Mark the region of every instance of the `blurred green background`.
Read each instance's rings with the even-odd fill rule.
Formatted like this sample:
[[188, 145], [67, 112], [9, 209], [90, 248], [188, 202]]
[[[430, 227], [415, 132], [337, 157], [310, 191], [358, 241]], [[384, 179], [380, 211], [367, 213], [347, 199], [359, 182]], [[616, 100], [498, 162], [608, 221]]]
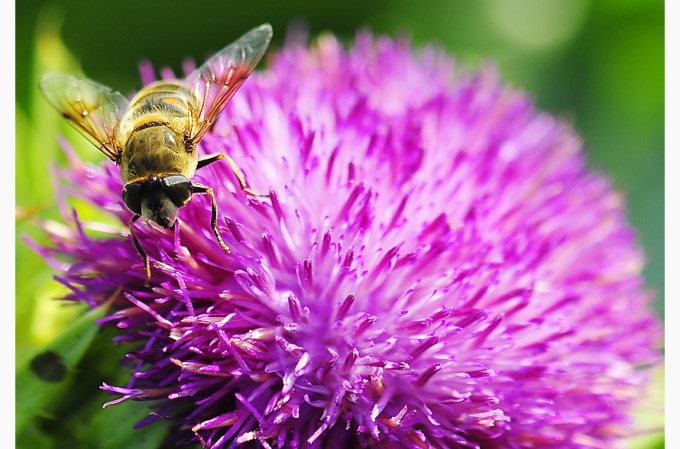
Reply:
[[[51, 269], [28, 249], [18, 236], [25, 232], [41, 242], [42, 236], [30, 219], [55, 217], [48, 164], [63, 159], [54, 136], [64, 133], [86, 159], [99, 162], [104, 158], [73, 132], [36, 93], [37, 77], [46, 70], [77, 71], [125, 93], [140, 87], [137, 65], [142, 58], [149, 58], [156, 68], [167, 64], [180, 74], [182, 59], [192, 56], [198, 63], [254, 26], [270, 21], [274, 29], [273, 49], [282, 45], [288, 25], [295, 20], [305, 22], [312, 36], [327, 30], [350, 42], [358, 28], [367, 27], [377, 33], [408, 33], [417, 46], [432, 41], [442, 44], [463, 66], [474, 67], [483, 59], [495, 59], [506, 81], [529, 92], [539, 107], [572, 123], [583, 136], [591, 166], [609, 175], [628, 200], [631, 221], [647, 254], [646, 283], [656, 296], [655, 310], [663, 317], [664, 291], [664, 1], [658, 0], [484, 0], [476, 1], [350, 0], [322, 3], [314, 0], [232, 2], [209, 0], [194, 2], [164, 0], [92, 2], [56, 0], [16, 2], [16, 196], [17, 211], [16, 270], [16, 358], [18, 365], [49, 341], [82, 309], [63, 306], [52, 299], [64, 292], [51, 278]], [[35, 429], [34, 447], [51, 447], [55, 438], [82, 434], [86, 413], [81, 410], [71, 422], [72, 428], [55, 430], [45, 415]], [[84, 409], [95, 413], [109, 397], [102, 394]], [[659, 439], [647, 441], [638, 447], [657, 447]], [[104, 377], [113, 365], [98, 364]], [[61, 404], [54, 413], [62, 412], [66, 405]], [[78, 211], [86, 216], [96, 211]]]

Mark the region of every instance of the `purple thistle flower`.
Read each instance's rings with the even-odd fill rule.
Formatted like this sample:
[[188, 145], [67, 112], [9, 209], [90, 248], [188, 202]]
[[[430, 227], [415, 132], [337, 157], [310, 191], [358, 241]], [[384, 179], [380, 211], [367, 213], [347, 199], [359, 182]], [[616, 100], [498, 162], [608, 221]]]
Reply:
[[[72, 166], [58, 171], [65, 183], [59, 205], [71, 227], [50, 223], [46, 227], [54, 246], [35, 249], [61, 273], [56, 278], [74, 291], [67, 299], [96, 306], [115, 296], [115, 312], [101, 322], [123, 330], [116, 342], [136, 344], [126, 358], [134, 371], [129, 386], [102, 386], [122, 399], [154, 400], [155, 412], [139, 426], [165, 416], [178, 422], [177, 441], [199, 441], [207, 447], [553, 448], [613, 448], [630, 432], [629, 413], [647, 378], [646, 367], [657, 362], [661, 327], [647, 307], [652, 298], [642, 287], [643, 255], [626, 220], [623, 198], [602, 175], [587, 170], [580, 138], [567, 125], [535, 109], [524, 94], [504, 86], [495, 69], [486, 65], [477, 74], [455, 70], [454, 61], [432, 47], [414, 53], [407, 42], [361, 34], [348, 52], [335, 37], [324, 36], [311, 48], [289, 44], [276, 55], [265, 72], [252, 74], [199, 146], [203, 154], [227, 153], [244, 173], [250, 189], [269, 197], [245, 194], [227, 163], [215, 163], [197, 173], [197, 181], [215, 188], [221, 233], [232, 253], [223, 252], [210, 228], [210, 198], [195, 197], [183, 210], [174, 232], [139, 222], [137, 236], [152, 260], [151, 288], [145, 287], [143, 263], [124, 229], [131, 216], [120, 196], [122, 185], [116, 165], [84, 166], [64, 142]], [[65, 196], [84, 199], [120, 219], [121, 228], [81, 222], [66, 206]], [[107, 239], [90, 237], [84, 227], [108, 233]]]

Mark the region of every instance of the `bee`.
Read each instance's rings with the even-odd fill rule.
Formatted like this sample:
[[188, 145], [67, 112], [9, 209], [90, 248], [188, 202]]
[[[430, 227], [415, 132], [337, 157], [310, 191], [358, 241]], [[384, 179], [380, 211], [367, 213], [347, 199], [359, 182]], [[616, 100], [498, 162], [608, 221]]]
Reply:
[[151, 277], [149, 258], [134, 233], [133, 225], [141, 216], [164, 228], [173, 229], [181, 207], [187, 204], [194, 194], [209, 194], [212, 199], [211, 228], [220, 246], [229, 254], [229, 248], [222, 239], [217, 226], [217, 207], [213, 188], [190, 181], [197, 170], [223, 158], [228, 161], [243, 190], [249, 193], [242, 175], [232, 160], [226, 154], [217, 154], [199, 160], [196, 147], [236, 92], [255, 68], [267, 49], [272, 36], [272, 28], [268, 23], [250, 31], [210, 58], [201, 66], [181, 80], [160, 80], [144, 87], [130, 100], [118, 92], [88, 79], [74, 75], [47, 73], [41, 78], [39, 86], [45, 97], [67, 121], [119, 167], [124, 186], [122, 193], [123, 202], [133, 215], [128, 225], [134, 246], [143, 259], [148, 283]]

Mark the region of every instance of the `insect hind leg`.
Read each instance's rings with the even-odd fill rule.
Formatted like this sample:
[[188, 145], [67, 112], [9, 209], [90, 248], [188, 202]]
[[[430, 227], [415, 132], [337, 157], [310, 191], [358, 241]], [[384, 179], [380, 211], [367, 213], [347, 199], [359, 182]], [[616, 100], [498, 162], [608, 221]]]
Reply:
[[197, 170], [219, 160], [226, 159], [229, 164], [231, 169], [234, 173], [239, 183], [241, 189], [245, 192], [251, 195], [261, 197], [268, 197], [268, 194], [260, 194], [255, 192], [248, 188], [246, 183], [244, 174], [238, 167], [231, 157], [223, 153], [221, 153], [216, 155], [208, 157], [198, 161]]

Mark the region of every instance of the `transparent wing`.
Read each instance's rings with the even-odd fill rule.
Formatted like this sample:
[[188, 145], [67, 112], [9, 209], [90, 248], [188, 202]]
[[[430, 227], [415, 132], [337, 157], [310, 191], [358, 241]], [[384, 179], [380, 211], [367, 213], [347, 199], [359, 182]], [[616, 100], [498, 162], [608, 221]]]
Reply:
[[79, 76], [63, 74], [48, 73], [41, 78], [39, 86], [45, 97], [62, 115], [67, 121], [112, 160], [119, 162], [119, 156], [122, 150], [117, 140], [118, 127], [122, 115], [127, 109], [129, 102], [123, 95], [95, 82]]
[[185, 84], [194, 94], [198, 100], [198, 113], [192, 124], [191, 134], [194, 142], [198, 142], [212, 125], [235, 93], [255, 68], [267, 49], [272, 36], [272, 27], [268, 24], [264, 24], [250, 31], [212, 57], [201, 66], [185, 78]]

